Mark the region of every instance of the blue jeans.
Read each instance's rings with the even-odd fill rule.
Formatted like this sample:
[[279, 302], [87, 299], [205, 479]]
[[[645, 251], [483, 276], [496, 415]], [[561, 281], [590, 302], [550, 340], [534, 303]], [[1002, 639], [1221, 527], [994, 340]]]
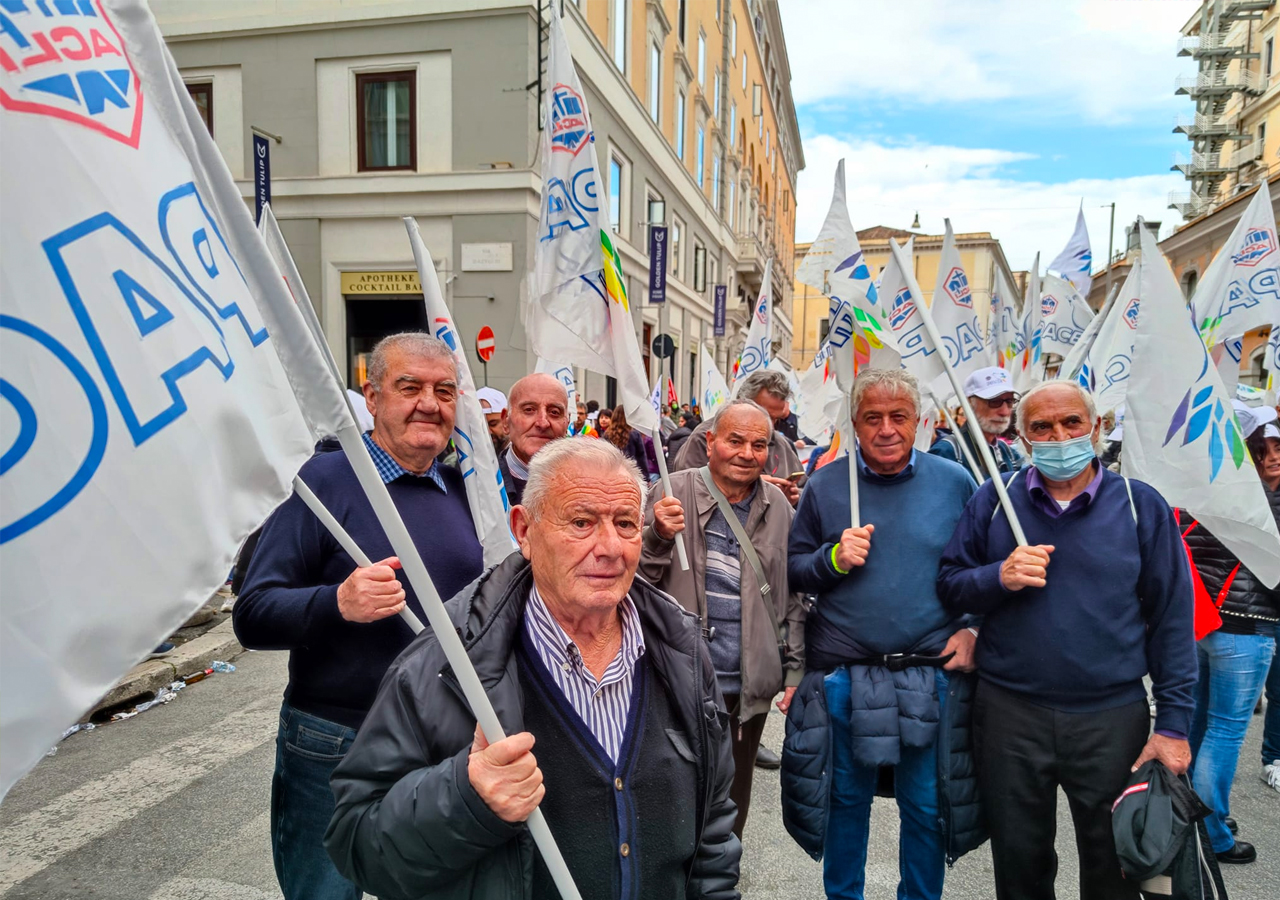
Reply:
[[271, 800], [271, 834], [273, 858], [279, 884], [286, 900], [360, 900], [363, 892], [340, 875], [323, 846], [323, 837], [335, 809], [335, 801], [329, 785], [329, 777], [351, 746], [356, 734], [354, 729], [297, 710], [285, 703], [281, 708]]
[[1237, 635], [1215, 631], [1197, 642], [1199, 677], [1196, 687], [1196, 705], [1190, 738], [1193, 761], [1192, 783], [1197, 794], [1213, 811], [1206, 824], [1213, 850], [1220, 853], [1231, 849], [1235, 842], [1224, 821], [1230, 814], [1230, 794], [1245, 733], [1275, 650], [1275, 638], [1268, 635]]
[[[863, 900], [871, 807], [877, 783], [877, 768], [855, 764], [852, 756], [850, 714], [851, 708], [849, 671], [843, 666], [826, 677], [824, 684], [832, 731], [832, 782], [823, 859], [825, 892], [833, 900]], [[945, 847], [939, 817], [936, 744], [927, 748], [902, 748], [899, 764], [895, 768], [895, 794], [899, 809], [900, 824], [898, 900], [938, 900], [942, 893], [945, 867]], [[939, 668], [935, 678], [941, 702], [945, 702], [947, 675]]]
[[[1266, 765], [1280, 761], [1280, 655], [1273, 654], [1270, 670], [1265, 685], [1265, 694], [1267, 701], [1265, 713], [1262, 746], [1262, 764]], [[1275, 632], [1278, 648], [1280, 648], [1280, 624], [1276, 625]]]

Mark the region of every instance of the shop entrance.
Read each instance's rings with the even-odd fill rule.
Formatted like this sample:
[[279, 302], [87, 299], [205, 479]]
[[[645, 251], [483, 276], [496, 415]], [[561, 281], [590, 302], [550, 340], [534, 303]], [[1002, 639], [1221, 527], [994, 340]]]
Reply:
[[390, 334], [406, 331], [430, 331], [422, 295], [396, 297], [346, 297], [348, 385], [359, 391], [366, 380], [369, 357], [377, 341]]

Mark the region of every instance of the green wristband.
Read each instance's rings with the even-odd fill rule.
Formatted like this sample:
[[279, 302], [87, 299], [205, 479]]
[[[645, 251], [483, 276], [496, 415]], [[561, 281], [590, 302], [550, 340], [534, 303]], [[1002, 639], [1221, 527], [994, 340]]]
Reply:
[[830, 556], [830, 561], [833, 568], [838, 574], [843, 575], [848, 574], [848, 570], [842, 569], [837, 562], [837, 553], [839, 544], [835, 544], [832, 548]]

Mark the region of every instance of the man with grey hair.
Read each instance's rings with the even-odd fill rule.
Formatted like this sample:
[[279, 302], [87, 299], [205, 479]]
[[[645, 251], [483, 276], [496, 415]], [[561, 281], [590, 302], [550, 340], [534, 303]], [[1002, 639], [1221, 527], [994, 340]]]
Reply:
[[[783, 758], [784, 822], [807, 851], [823, 854], [826, 894], [833, 898], [863, 898], [870, 811], [880, 767], [893, 766], [900, 819], [900, 897], [937, 899], [941, 897], [946, 858], [976, 845], [971, 822], [957, 820], [972, 804], [940, 803], [939, 769], [956, 771], [939, 761], [939, 753], [955, 752], [951, 723], [962, 715], [959, 672], [971, 670], [975, 636], [965, 619], [943, 608], [936, 589], [940, 556], [977, 485], [966, 469], [913, 449], [921, 401], [915, 378], [904, 370], [870, 369], [857, 375], [851, 397], [861, 525], [852, 525], [849, 465], [828, 465], [816, 472], [805, 489], [790, 533], [788, 568], [791, 588], [818, 596], [805, 624], [806, 674], [793, 700]], [[963, 778], [951, 778], [944, 787], [961, 795]], [[828, 779], [810, 777], [817, 772], [829, 773]]]
[[[1019, 546], [991, 484], [984, 484], [967, 507], [944, 554], [937, 590], [953, 613], [984, 616], [976, 652], [979, 681], [974, 712], [975, 754], [986, 827], [991, 835], [997, 898], [1050, 898], [1054, 896], [1056, 803], [1059, 787], [1067, 796], [1075, 826], [1082, 897], [1138, 898], [1138, 886], [1122, 877], [1112, 833], [1111, 808], [1136, 768], [1156, 758], [1177, 775], [1187, 770], [1197, 664], [1192, 615], [1193, 589], [1187, 554], [1170, 508], [1154, 488], [1105, 470], [1094, 455], [1101, 424], [1090, 394], [1072, 381], [1055, 381], [1036, 386], [1022, 398], [1017, 414], [1019, 433], [1031, 454], [1031, 467], [1006, 478], [1009, 498], [1030, 546]], [[1149, 673], [1157, 708], [1153, 734], [1143, 677]]]
[[[804, 609], [801, 596], [788, 590], [786, 542], [794, 511], [780, 490], [760, 478], [773, 434], [769, 414], [752, 400], [737, 399], [722, 407], [711, 420], [707, 434], [708, 466], [671, 473], [669, 497], [651, 497], [646, 517], [641, 574], [701, 618], [717, 678], [729, 712], [735, 770], [731, 796], [738, 810], [734, 831], [741, 838], [749, 807], [754, 766], [772, 698], [785, 689], [779, 708], [785, 712], [802, 674]], [[682, 570], [675, 562], [675, 537], [685, 533], [690, 569]]]
[[325, 841], [339, 869], [368, 892], [382, 898], [490, 898], [559, 896], [523, 822], [540, 807], [583, 897], [735, 898], [741, 845], [733, 832], [732, 763], [715, 673], [696, 618], [635, 575], [640, 556], [646, 484], [635, 467], [610, 442], [564, 439], [548, 444], [532, 460], [523, 504], [512, 509], [511, 526], [521, 549], [446, 604], [508, 737], [489, 743], [479, 729], [435, 638], [426, 632], [394, 663], [352, 748], [332, 779], [338, 806]]
[[[767, 457], [761, 478], [779, 488], [793, 506], [798, 502], [800, 489], [797, 483], [803, 474], [803, 467], [793, 445], [774, 428], [771, 436]], [[772, 423], [789, 415], [791, 391], [787, 378], [782, 372], [761, 370], [748, 375], [736, 393], [737, 397], [754, 401], [766, 411]], [[710, 422], [702, 422], [686, 439], [671, 465], [672, 472], [706, 466], [708, 460], [707, 435], [710, 429]]]
[[[359, 568], [295, 493], [266, 522], [232, 615], [237, 638], [249, 649], [289, 650], [289, 678], [281, 709], [271, 806], [271, 841], [277, 876], [286, 900], [358, 900], [361, 891], [339, 874], [325, 853], [321, 838], [334, 807], [328, 779], [361, 725], [387, 668], [414, 636], [398, 613], [407, 606], [426, 618], [410, 586], [401, 579], [400, 564], [344, 453], [320, 453], [303, 466], [299, 475], [375, 564]], [[373, 349], [364, 396], [375, 427], [362, 438], [441, 595], [449, 596], [480, 575], [483, 561], [460, 472], [438, 462], [454, 430], [458, 384], [453, 355], [446, 343], [416, 331], [384, 337]]]

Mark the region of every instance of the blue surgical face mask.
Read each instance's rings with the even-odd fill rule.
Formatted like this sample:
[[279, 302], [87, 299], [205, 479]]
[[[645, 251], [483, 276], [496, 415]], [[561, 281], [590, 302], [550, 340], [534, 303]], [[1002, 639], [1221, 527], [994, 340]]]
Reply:
[[1083, 472], [1092, 462], [1096, 456], [1093, 446], [1091, 433], [1080, 437], [1063, 441], [1045, 441], [1029, 442], [1032, 454], [1032, 463], [1044, 477], [1053, 481], [1067, 481]]

